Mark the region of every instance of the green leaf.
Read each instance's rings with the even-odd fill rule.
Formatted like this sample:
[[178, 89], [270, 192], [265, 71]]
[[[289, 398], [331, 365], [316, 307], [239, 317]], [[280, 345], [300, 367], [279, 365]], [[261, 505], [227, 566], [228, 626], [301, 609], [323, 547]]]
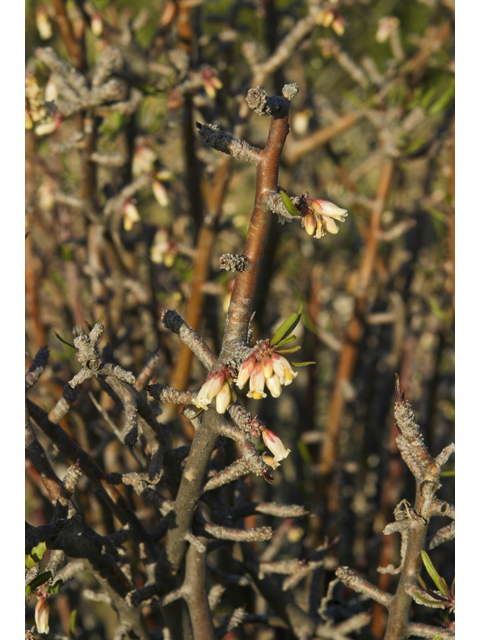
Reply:
[[455, 475], [455, 470], [446, 470], [448, 471], [444, 471], [441, 473], [441, 477], [454, 477]]
[[38, 562], [41, 560], [47, 548], [46, 543], [44, 542], [40, 542], [37, 546], [33, 547], [30, 553], [30, 554], [35, 561]]
[[443, 595], [447, 595], [444, 590], [441, 581], [440, 577], [429, 557], [427, 553], [422, 550], [421, 553], [423, 563], [428, 573], [432, 579], [435, 584], [437, 588]]
[[270, 340], [270, 345], [274, 346], [292, 333], [298, 324], [300, 320], [303, 307], [303, 302], [299, 308], [298, 312], [288, 317], [277, 329]]
[[33, 547], [29, 555], [25, 555], [25, 564], [28, 569], [33, 568], [42, 558], [47, 548], [45, 542], [40, 542], [37, 546]]
[[291, 362], [292, 365], [296, 367], [302, 367], [310, 365], [313, 365], [318, 364], [314, 361], [306, 361], [308, 362], [303, 362], [299, 363]]
[[95, 323], [95, 324], [100, 323], [101, 323], [106, 313], [106, 309], [104, 309], [101, 314], [99, 318]]
[[423, 589], [427, 590], [427, 586], [425, 582], [421, 576], [417, 572], [417, 578], [419, 583], [422, 587]]
[[60, 589], [64, 584], [63, 580], [58, 580], [56, 583], [51, 586], [47, 586], [46, 589], [51, 595], [56, 595]]
[[75, 628], [77, 613], [77, 609], [73, 609], [71, 613], [69, 623], [69, 634], [72, 639], [75, 637]]
[[280, 341], [276, 346], [276, 350], [284, 345], [288, 344], [296, 340], [297, 339], [296, 336], [292, 335], [291, 335], [286, 338]]
[[51, 571], [47, 571], [40, 574], [33, 579], [29, 584], [25, 586], [25, 595], [29, 595], [37, 588], [46, 582], [51, 578]]
[[293, 353], [298, 351], [302, 348], [301, 347], [300, 345], [296, 345], [296, 346], [284, 349], [280, 349], [276, 348], [275, 350], [277, 353], [286, 354]]
[[300, 216], [301, 214], [300, 212], [295, 206], [285, 191], [281, 190], [280, 191], [280, 195], [283, 203], [287, 211], [293, 216]]
[[441, 638], [440, 634], [436, 634], [436, 636], [432, 639], [435, 640], [441, 640]]

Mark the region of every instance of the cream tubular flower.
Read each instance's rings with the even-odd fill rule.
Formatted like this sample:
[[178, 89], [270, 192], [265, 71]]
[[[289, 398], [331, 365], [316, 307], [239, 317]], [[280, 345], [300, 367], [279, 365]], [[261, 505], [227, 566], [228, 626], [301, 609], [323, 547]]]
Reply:
[[257, 362], [254, 367], [252, 373], [250, 377], [250, 390], [247, 396], [256, 399], [265, 398], [266, 394], [264, 391], [265, 381], [265, 377], [262, 368], [261, 363]]
[[317, 238], [324, 236], [324, 229], [332, 234], [338, 234], [339, 229], [334, 220], [344, 222], [348, 214], [347, 210], [339, 207], [333, 203], [325, 200], [314, 199], [308, 198], [308, 202], [309, 206], [314, 213], [317, 220], [317, 228], [315, 236]]
[[46, 598], [40, 597], [37, 601], [35, 609], [35, 621], [38, 633], [43, 634], [49, 633], [49, 606]]
[[272, 453], [273, 453], [275, 462], [279, 462], [286, 458], [291, 451], [290, 449], [286, 449], [281, 440], [275, 433], [269, 430], [265, 429], [262, 433], [262, 437], [265, 444]]
[[239, 389], [243, 389], [248, 380], [249, 379], [255, 365], [256, 360], [254, 353], [244, 361], [240, 367], [236, 383]]
[[213, 374], [209, 374], [206, 381], [201, 388], [198, 394], [197, 393], [196, 404], [197, 408], [201, 408], [207, 410], [212, 399], [220, 393], [225, 381], [225, 374], [221, 371]]
[[276, 398], [280, 396], [282, 390], [281, 385], [280, 378], [274, 373], [272, 376], [266, 379], [266, 384], [272, 396], [272, 397]]
[[280, 384], [287, 386], [292, 383], [293, 379], [299, 374], [293, 370], [287, 359], [276, 353], [272, 354], [273, 367], [274, 371], [280, 380]]
[[220, 391], [216, 397], [216, 410], [219, 414], [223, 414], [227, 409], [230, 405], [236, 401], [236, 395], [231, 386], [229, 380], [226, 379], [223, 384]]
[[274, 374], [273, 369], [273, 365], [271, 357], [267, 354], [262, 360], [262, 370], [266, 379], [271, 378]]

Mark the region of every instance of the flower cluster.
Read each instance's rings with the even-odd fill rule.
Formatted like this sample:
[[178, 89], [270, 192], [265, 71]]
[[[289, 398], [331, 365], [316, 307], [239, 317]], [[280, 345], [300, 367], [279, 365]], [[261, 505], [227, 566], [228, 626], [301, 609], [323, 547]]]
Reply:
[[196, 402], [196, 407], [206, 410], [214, 397], [216, 399], [216, 411], [222, 415], [231, 404], [235, 402], [237, 398], [236, 394], [232, 388], [231, 373], [225, 368], [221, 368], [216, 371], [209, 374], [205, 382], [197, 395]]
[[280, 397], [282, 385], [286, 386], [292, 383], [293, 379], [299, 374], [293, 371], [290, 363], [271, 346], [269, 339], [259, 343], [251, 355], [244, 361], [240, 367], [236, 383], [241, 390], [249, 380], [249, 391], [247, 396], [255, 399], [266, 398], [265, 384], [274, 398]]
[[309, 235], [314, 235], [315, 238], [321, 238], [328, 232], [332, 234], [338, 234], [339, 228], [335, 221], [344, 222], [348, 214], [346, 210], [339, 207], [331, 202], [324, 200], [310, 198], [307, 194], [303, 194], [299, 204], [303, 214], [303, 226]]

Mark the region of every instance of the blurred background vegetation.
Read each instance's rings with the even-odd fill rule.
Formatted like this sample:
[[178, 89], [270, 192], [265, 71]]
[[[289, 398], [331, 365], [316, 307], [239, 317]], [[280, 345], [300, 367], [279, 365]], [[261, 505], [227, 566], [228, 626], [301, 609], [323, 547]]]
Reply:
[[[172, 308], [189, 320], [189, 301], [196, 292], [200, 311], [196, 329], [218, 354], [234, 274], [219, 270], [219, 258], [224, 252], [241, 253], [254, 200], [255, 170], [251, 165], [231, 164], [196, 138], [195, 121], [217, 124], [229, 133], [243, 125], [243, 138], [263, 148], [269, 119], [241, 113], [245, 94], [276, 49], [316, 5], [317, 18], [280, 67], [262, 77], [262, 88], [278, 96], [284, 83], [297, 82], [300, 90], [291, 107], [291, 130], [284, 152], [279, 183], [291, 197], [307, 192], [350, 211], [338, 235], [313, 240], [299, 224], [273, 224], [256, 305], [253, 339], [264, 339], [304, 301], [303, 323], [295, 330], [302, 348], [298, 360], [314, 360], [276, 400], [253, 401], [240, 394], [240, 400], [293, 450], [270, 486], [254, 476], [247, 479], [252, 498], [305, 505], [311, 515], [277, 526], [275, 558], [306, 557], [325, 539], [339, 537], [323, 580], [326, 587], [336, 565], [348, 564], [381, 588], [393, 591], [396, 578], [377, 574], [376, 566], [399, 562], [399, 540], [381, 534], [400, 498], [413, 499], [413, 482], [398, 454], [392, 412], [396, 372], [434, 456], [454, 438], [454, 6], [449, 0], [350, 0], [314, 3], [275, 0], [174, 2], [162, 0], [39, 3], [26, 1], [26, 71], [44, 92], [51, 72], [34, 54], [37, 47], [50, 47], [89, 79], [105, 48], [114, 44], [121, 52], [124, 66], [113, 75], [122, 80], [126, 100], [138, 97], [132, 112], [116, 109], [114, 100], [94, 109], [84, 106], [45, 133], [38, 126], [51, 124], [58, 114], [48, 100], [46, 116], [26, 130], [26, 333], [27, 367], [41, 345], [50, 346], [50, 364], [29, 397], [49, 411], [79, 367], [74, 350], [56, 337], [71, 342], [73, 325], [91, 326], [104, 313], [103, 357], [137, 374], [154, 352], [153, 374], [158, 382], [197, 391], [204, 380], [204, 370], [194, 358], [182, 375], [178, 374], [180, 342], [158, 322], [161, 309]], [[90, 380], [61, 425], [107, 472], [137, 470], [136, 461], [111, 432], [104, 415], [117, 424], [122, 418], [112, 399]], [[91, 579], [79, 574], [56, 596], [57, 614], [64, 625], [72, 608], [79, 608], [76, 638], [112, 638], [114, 625], [104, 604], [83, 605], [79, 593]], [[34, 469], [27, 465], [26, 519], [36, 526], [49, 522], [53, 508]], [[87, 522], [104, 535], [116, 528], [83, 477], [77, 487], [78, 503]], [[159, 419], [167, 423], [174, 447], [190, 442], [193, 431], [187, 420], [170, 406]], [[63, 4], [85, 59], [76, 64], [57, 24], [58, 6]], [[454, 573], [452, 541], [430, 553], [434, 564], [450, 585]], [[122, 488], [148, 529], [155, 527], [160, 514], [126, 487]], [[46, 439], [41, 440], [60, 478], [68, 465]], [[247, 626], [228, 637], [275, 638], [273, 630], [254, 631]], [[382, 638], [383, 611], [374, 607], [371, 637]], [[453, 477], [445, 477], [441, 498], [453, 502]], [[273, 524], [272, 517], [255, 515], [250, 524]], [[431, 621], [432, 614], [417, 606], [417, 619]], [[85, 162], [94, 168], [90, 186], [85, 176]], [[207, 251], [207, 272], [197, 265]], [[134, 181], [133, 193], [121, 191]], [[92, 164], [91, 152], [102, 157]]]

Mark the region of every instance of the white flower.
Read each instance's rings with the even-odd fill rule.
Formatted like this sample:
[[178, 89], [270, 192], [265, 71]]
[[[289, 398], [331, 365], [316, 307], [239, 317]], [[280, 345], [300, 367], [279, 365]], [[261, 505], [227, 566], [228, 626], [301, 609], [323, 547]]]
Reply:
[[157, 180], [152, 180], [152, 190], [155, 197], [160, 206], [164, 207], [168, 206], [169, 202], [169, 198], [165, 186], [161, 182]]
[[46, 598], [40, 597], [37, 601], [35, 611], [35, 621], [38, 633], [43, 634], [49, 633], [49, 606]]
[[236, 395], [231, 387], [230, 382], [227, 378], [224, 382], [220, 391], [216, 397], [216, 409], [219, 414], [223, 414], [227, 409], [230, 405], [236, 401]]
[[288, 360], [282, 356], [275, 353], [272, 356], [273, 367], [274, 371], [279, 378], [282, 385], [287, 386], [292, 383], [293, 379], [298, 375], [298, 372], [294, 372]]
[[53, 34], [51, 23], [48, 15], [46, 7], [43, 5], [37, 9], [36, 16], [36, 23], [37, 29], [42, 40], [47, 40], [51, 38]]
[[223, 371], [219, 371], [208, 375], [206, 381], [201, 388], [196, 399], [196, 406], [205, 410], [207, 410], [212, 399], [219, 394], [223, 386], [225, 379], [225, 374]]
[[265, 377], [262, 368], [261, 363], [257, 362], [254, 367], [252, 373], [250, 377], [250, 390], [247, 396], [256, 399], [265, 398], [266, 394], [264, 391], [265, 381]]
[[127, 200], [124, 204], [122, 208], [122, 213], [124, 217], [123, 223], [125, 231], [130, 231], [133, 227], [134, 223], [140, 221], [140, 216], [136, 207], [132, 200]]
[[310, 217], [310, 211], [314, 214], [316, 221], [316, 227], [315, 238], [320, 238], [324, 236], [326, 231], [332, 234], [337, 234], [339, 229], [335, 221], [344, 222], [348, 214], [347, 210], [339, 207], [333, 203], [328, 201], [319, 199], [315, 200], [309, 197], [307, 199], [309, 211], [304, 218], [304, 225], [309, 235], [313, 235], [312, 231], [313, 227], [313, 222]]
[[291, 451], [290, 449], [286, 449], [281, 440], [275, 433], [269, 430], [265, 429], [262, 433], [262, 437], [265, 444], [272, 453], [273, 453], [275, 462], [279, 462], [286, 458]]
[[280, 396], [282, 391], [281, 386], [280, 378], [275, 374], [270, 377], [266, 379], [266, 384], [272, 396], [272, 397], [276, 398]]

